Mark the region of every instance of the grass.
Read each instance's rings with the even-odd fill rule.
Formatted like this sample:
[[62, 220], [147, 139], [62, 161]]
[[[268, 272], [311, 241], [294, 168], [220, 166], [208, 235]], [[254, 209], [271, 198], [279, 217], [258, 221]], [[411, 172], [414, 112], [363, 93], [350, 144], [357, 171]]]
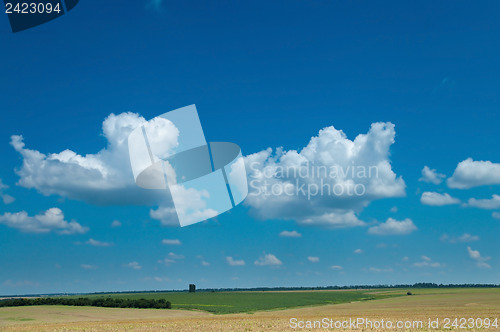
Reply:
[[312, 306], [330, 304], [335, 304], [380, 299], [389, 297], [398, 296], [405, 294], [404, 290], [395, 290], [379, 293], [375, 290], [363, 291], [354, 290], [344, 291], [339, 291], [299, 291], [277, 292], [271, 291], [259, 292], [255, 291], [247, 292], [200, 292], [192, 293], [182, 292], [160, 293], [105, 294], [99, 295], [89, 295], [85, 297], [94, 298], [105, 297], [119, 298], [138, 299], [142, 298], [149, 299], [157, 299], [164, 298], [172, 303], [172, 309], [200, 310], [216, 314], [226, 314], [267, 310], [277, 310], [305, 306]]

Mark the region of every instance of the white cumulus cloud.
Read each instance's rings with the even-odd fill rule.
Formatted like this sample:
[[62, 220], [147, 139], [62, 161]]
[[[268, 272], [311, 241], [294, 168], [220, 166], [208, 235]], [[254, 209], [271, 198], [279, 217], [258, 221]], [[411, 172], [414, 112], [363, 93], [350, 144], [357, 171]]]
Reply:
[[[11, 144], [22, 157], [22, 165], [16, 172], [20, 178], [17, 185], [27, 188], [33, 188], [45, 195], [56, 195], [86, 202], [91, 204], [102, 205], [150, 204], [161, 201], [158, 191], [141, 189], [135, 184], [130, 164], [127, 138], [131, 131], [145, 122], [144, 118], [134, 113], [123, 113], [118, 115], [110, 114], [104, 121], [102, 125], [102, 134], [107, 142], [106, 147], [94, 154], [81, 155], [68, 149], [58, 153], [43, 153], [36, 150], [26, 148], [23, 137], [19, 135], [11, 136]], [[170, 146], [175, 146], [177, 137], [171, 136], [171, 142], [164, 142]]]
[[392, 218], [388, 218], [386, 222], [369, 228], [368, 233], [376, 235], [406, 235], [411, 233], [417, 229], [412, 220], [408, 218], [402, 221], [398, 221]]
[[69, 149], [56, 153], [43, 153], [36, 150], [27, 148], [22, 135], [11, 135], [11, 144], [22, 157], [22, 165], [16, 172], [20, 178], [17, 185], [27, 188], [33, 188], [44, 195], [56, 195], [97, 205], [146, 205], [159, 207], [150, 210], [150, 218], [159, 220], [165, 226], [179, 226], [178, 215], [184, 218], [187, 223], [192, 219], [208, 219], [217, 215], [217, 211], [206, 207], [206, 200], [208, 192], [176, 186], [175, 191], [177, 207], [174, 207], [170, 192], [166, 190], [148, 190], [136, 186], [129, 156], [128, 137], [133, 130], [141, 125], [145, 126], [150, 143], [154, 147], [156, 156], [163, 157], [177, 147], [179, 131], [169, 120], [158, 118], [148, 122], [139, 114], [127, 112], [116, 115], [111, 113], [102, 123], [102, 134], [106, 140], [106, 146], [96, 153], [83, 155]]
[[494, 194], [491, 199], [480, 199], [470, 198], [468, 201], [467, 205], [471, 207], [475, 207], [483, 209], [489, 209], [491, 210], [500, 208], [500, 195], [496, 195]]
[[458, 204], [461, 202], [460, 200], [451, 196], [447, 193], [442, 194], [435, 192], [424, 192], [421, 197], [421, 203], [425, 205], [436, 206], [440, 206]]
[[479, 186], [500, 184], [500, 164], [489, 161], [474, 161], [471, 157], [458, 164], [452, 176], [447, 181], [449, 188], [466, 189]]
[[0, 224], [4, 224], [9, 227], [14, 228], [27, 233], [48, 233], [53, 231], [59, 234], [82, 234], [87, 232], [90, 229], [81, 225], [77, 222], [73, 220], [69, 222], [65, 220], [63, 212], [58, 208], [50, 208], [43, 213], [33, 216], [34, 217], [29, 216], [27, 212], [23, 211], [15, 213], [5, 213], [0, 216]]
[[316, 263], [320, 261], [319, 257], [312, 256], [308, 256], [307, 259], [311, 262]]
[[271, 254], [265, 254], [253, 263], [256, 265], [261, 266], [277, 266], [282, 265], [282, 263], [275, 255]]
[[425, 165], [421, 172], [423, 176], [418, 180], [424, 182], [436, 184], [437, 185], [441, 183], [446, 176], [443, 174], [437, 173], [437, 169], [432, 169]]
[[353, 140], [348, 139], [343, 131], [330, 127], [320, 130], [318, 136], [312, 137], [307, 145], [299, 151], [295, 150], [284, 151], [281, 147], [274, 151], [270, 148], [245, 157], [245, 162], [248, 173], [249, 194], [244, 203], [250, 207], [253, 214], [262, 219], [276, 219], [295, 220], [301, 224], [340, 228], [362, 226], [366, 224], [357, 218], [357, 214], [372, 201], [392, 197], [400, 197], [405, 195], [405, 182], [392, 171], [390, 160], [390, 147], [394, 142], [395, 132], [393, 123], [374, 123], [367, 134], [360, 134]]

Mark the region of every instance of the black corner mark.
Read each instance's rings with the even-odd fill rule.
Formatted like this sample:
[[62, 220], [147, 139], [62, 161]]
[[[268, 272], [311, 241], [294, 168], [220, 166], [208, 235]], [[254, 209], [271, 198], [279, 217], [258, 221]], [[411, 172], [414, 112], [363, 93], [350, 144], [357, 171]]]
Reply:
[[72, 9], [78, 4], [79, 0], [4, 0], [5, 8], [5, 12], [8, 16], [12, 31], [15, 33], [21, 31], [32, 28], [45, 23], [63, 15]]

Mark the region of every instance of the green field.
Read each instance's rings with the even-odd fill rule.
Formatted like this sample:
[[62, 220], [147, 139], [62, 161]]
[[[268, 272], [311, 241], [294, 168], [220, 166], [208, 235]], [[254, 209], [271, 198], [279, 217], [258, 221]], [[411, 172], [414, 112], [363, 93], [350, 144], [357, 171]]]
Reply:
[[141, 298], [158, 300], [162, 298], [172, 303], [172, 309], [202, 310], [216, 314], [225, 314], [247, 312], [252, 312], [264, 310], [275, 310], [306, 306], [344, 303], [380, 299], [406, 294], [405, 290], [386, 290], [382, 292], [379, 290], [341, 290], [333, 291], [292, 291], [284, 292], [260, 291], [238, 292], [198, 292], [194, 293], [182, 292], [150, 293], [110, 294], [105, 294], [81, 296], [72, 296], [76, 297], [103, 298], [111, 297], [116, 298], [141, 299]]

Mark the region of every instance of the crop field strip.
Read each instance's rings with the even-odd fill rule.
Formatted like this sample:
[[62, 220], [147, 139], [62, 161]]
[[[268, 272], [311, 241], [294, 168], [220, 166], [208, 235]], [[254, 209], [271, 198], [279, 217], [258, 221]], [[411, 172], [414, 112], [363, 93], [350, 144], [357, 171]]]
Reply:
[[360, 301], [365, 301], [405, 295], [407, 291], [401, 290], [393, 290], [378, 294], [376, 290], [364, 290], [360, 291], [356, 290], [332, 291], [288, 291], [282, 292], [278, 291], [218, 292], [203, 292], [189, 293], [185, 292], [155, 293], [107, 294], [91, 295], [85, 296], [91, 299], [105, 298], [146, 299], [164, 299], [171, 302], [173, 309], [196, 310], [201, 310], [216, 314], [225, 314], [260, 311], [267, 310], [278, 310], [306, 306], [313, 306], [331, 304], [336, 304]]

